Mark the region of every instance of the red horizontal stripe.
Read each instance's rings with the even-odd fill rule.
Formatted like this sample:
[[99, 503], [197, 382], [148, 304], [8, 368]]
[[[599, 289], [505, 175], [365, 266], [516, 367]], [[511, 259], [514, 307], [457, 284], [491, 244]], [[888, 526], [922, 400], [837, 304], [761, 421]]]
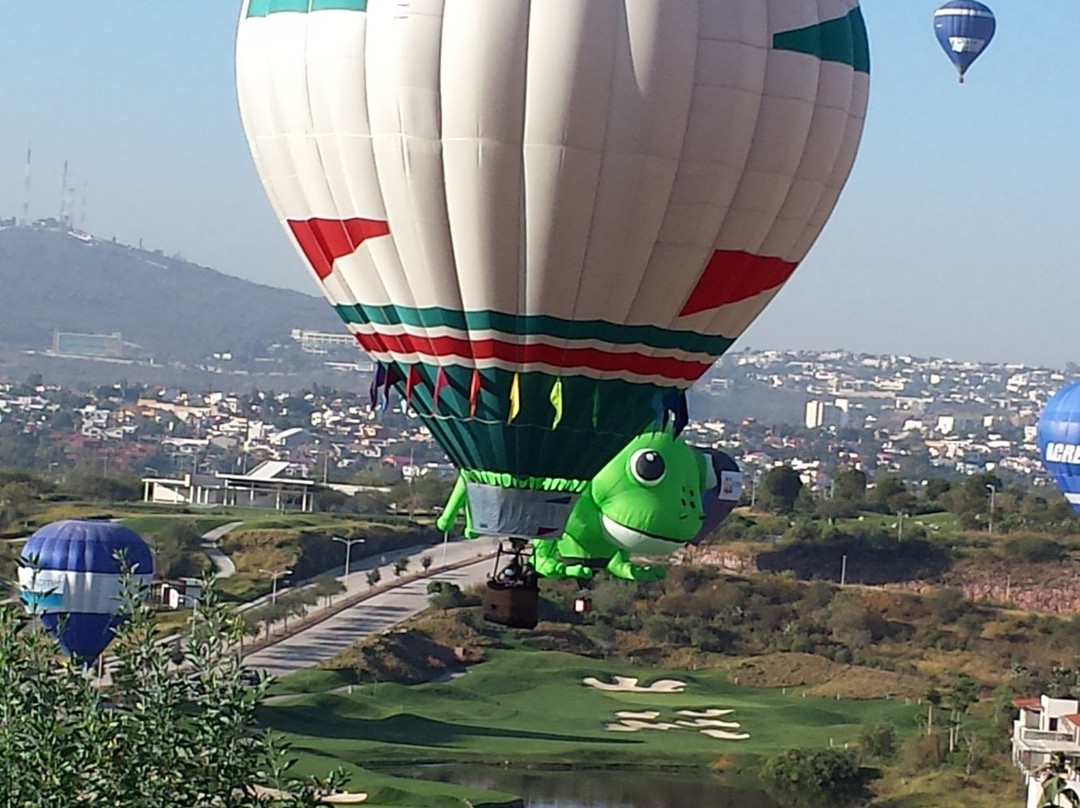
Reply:
[[452, 357], [471, 360], [496, 359], [519, 365], [541, 363], [563, 368], [584, 367], [599, 371], [659, 376], [674, 380], [694, 382], [711, 366], [705, 363], [650, 356], [639, 353], [617, 353], [590, 347], [564, 348], [541, 344], [522, 345], [491, 339], [473, 341], [454, 337], [442, 337], [432, 338], [407, 334], [357, 334], [357, 339], [366, 350], [378, 353], [416, 353], [439, 357]]
[[320, 279], [324, 279], [331, 274], [334, 262], [339, 258], [352, 254], [369, 238], [389, 235], [388, 222], [359, 218], [337, 220], [314, 218], [307, 220], [289, 220], [287, 223], [309, 263]]
[[769, 289], [778, 287], [787, 281], [799, 264], [773, 257], [762, 257], [739, 251], [716, 251], [713, 255], [679, 315], [687, 316], [753, 297]]

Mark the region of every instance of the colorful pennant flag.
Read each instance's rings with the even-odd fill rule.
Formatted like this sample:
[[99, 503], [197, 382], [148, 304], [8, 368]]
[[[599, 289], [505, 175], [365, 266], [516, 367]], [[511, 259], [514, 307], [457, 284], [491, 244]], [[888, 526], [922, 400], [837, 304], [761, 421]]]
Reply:
[[373, 410], [377, 408], [379, 401], [379, 395], [385, 381], [386, 375], [386, 366], [380, 362], [376, 362], [375, 370], [370, 389], [370, 405]]
[[563, 384], [561, 378], [557, 378], [551, 391], [550, 400], [555, 412], [552, 429], [556, 429], [563, 418]]
[[411, 400], [414, 389], [416, 385], [420, 380], [419, 370], [417, 366], [411, 365], [409, 368], [406, 383], [405, 395], [406, 407], [411, 406]]
[[402, 380], [401, 372], [397, 366], [391, 364], [386, 367], [383, 389], [382, 412], [386, 412], [389, 408], [392, 399], [393, 385]]
[[666, 424], [666, 410], [664, 406], [663, 393], [658, 389], [653, 395], [651, 399], [651, 407], [654, 413], [654, 429], [658, 431], [663, 429]]
[[475, 417], [476, 415], [480, 393], [482, 388], [482, 379], [479, 370], [474, 368], [470, 386], [469, 400], [470, 410], [470, 417]]
[[508, 423], [512, 423], [520, 412], [521, 405], [520, 394], [520, 378], [518, 373], [515, 373], [513, 379], [509, 395], [510, 406], [509, 411]]
[[437, 372], [433, 394], [433, 412], [437, 415], [439, 412], [440, 392], [450, 383], [444, 368], [440, 367]]
[[689, 418], [687, 397], [685, 391], [673, 391], [664, 398], [663, 405], [665, 409], [664, 418], [664, 427], [666, 427], [669, 413], [673, 419], [673, 436], [678, 437], [688, 424]]

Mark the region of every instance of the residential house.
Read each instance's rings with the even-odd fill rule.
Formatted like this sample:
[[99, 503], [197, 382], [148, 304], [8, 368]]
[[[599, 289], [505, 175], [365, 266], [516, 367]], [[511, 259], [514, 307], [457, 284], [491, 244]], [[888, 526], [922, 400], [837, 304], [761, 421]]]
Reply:
[[1027, 789], [1026, 808], [1040, 808], [1045, 777], [1039, 769], [1059, 753], [1065, 756], [1067, 767], [1066, 778], [1070, 787], [1080, 793], [1080, 701], [1073, 699], [1042, 697], [1017, 699], [1013, 703], [1020, 711], [1019, 718], [1013, 723], [1012, 759], [1022, 773]]

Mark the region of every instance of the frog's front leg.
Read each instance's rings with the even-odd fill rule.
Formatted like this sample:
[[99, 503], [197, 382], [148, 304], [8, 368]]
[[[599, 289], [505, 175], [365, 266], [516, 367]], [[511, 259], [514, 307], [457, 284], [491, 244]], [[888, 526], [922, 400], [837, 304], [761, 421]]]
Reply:
[[619, 550], [608, 563], [607, 570], [613, 576], [626, 580], [644, 582], [662, 580], [666, 575], [666, 567], [654, 565], [638, 565], [631, 562], [628, 553]]
[[551, 541], [534, 541], [533, 564], [538, 574], [544, 577], [555, 578], [567, 578], [590, 579], [593, 575], [593, 570], [586, 566], [578, 564], [566, 564], [558, 554], [557, 542]]

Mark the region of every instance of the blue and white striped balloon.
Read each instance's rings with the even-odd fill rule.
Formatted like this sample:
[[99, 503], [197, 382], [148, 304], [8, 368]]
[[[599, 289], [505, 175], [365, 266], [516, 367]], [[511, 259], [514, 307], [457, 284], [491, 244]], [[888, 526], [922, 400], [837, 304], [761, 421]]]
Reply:
[[935, 12], [935, 33], [940, 44], [958, 71], [961, 83], [963, 83], [965, 73], [990, 44], [996, 31], [996, 19], [990, 8], [976, 0], [951, 0]]
[[46, 630], [57, 639], [65, 653], [85, 664], [91, 664], [113, 640], [114, 631], [122, 622], [123, 571], [121, 561], [131, 571], [134, 584], [139, 586], [150, 583], [153, 571], [153, 558], [149, 546], [136, 532], [120, 524], [97, 520], [65, 520], [46, 525], [31, 536], [22, 550], [19, 580], [22, 601], [31, 613], [38, 616]]
[[1080, 513], [1080, 383], [1073, 383], [1059, 391], [1049, 400], [1038, 421], [1036, 438], [1045, 469], [1057, 484], [1074, 510]]

